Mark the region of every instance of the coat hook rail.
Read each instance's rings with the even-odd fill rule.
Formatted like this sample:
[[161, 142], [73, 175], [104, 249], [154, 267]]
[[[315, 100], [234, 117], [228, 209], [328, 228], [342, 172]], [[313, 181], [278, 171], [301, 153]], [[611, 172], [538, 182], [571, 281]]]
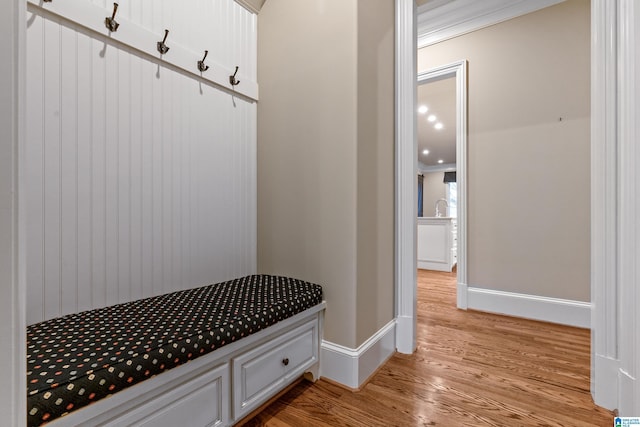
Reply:
[[116, 32], [119, 26], [119, 24], [115, 19], [116, 14], [118, 7], [118, 3], [113, 3], [113, 13], [111, 17], [106, 17], [105, 20], [105, 25], [107, 29], [111, 32]]
[[[155, 45], [157, 51], [154, 62], [170, 65], [179, 69], [201, 82], [211, 82], [218, 90], [242, 97], [251, 102], [258, 100], [258, 84], [252, 72], [247, 74], [246, 64], [234, 61], [226, 65], [221, 64], [213, 51], [205, 44], [201, 50], [193, 50], [188, 46], [181, 45], [179, 38], [173, 42], [169, 38], [169, 32], [176, 31], [168, 24], [153, 31], [130, 20], [124, 14], [121, 0], [110, 0], [106, 2], [98, 2], [83, 0], [63, 0], [62, 2], [53, 0], [26, 0], [30, 8], [34, 8], [62, 18], [112, 41], [117, 41], [119, 46], [127, 46], [139, 52], [154, 55], [153, 46]], [[239, 73], [242, 65], [244, 72]]]
[[235, 71], [233, 75], [229, 76], [229, 81], [232, 86], [235, 86], [239, 84], [240, 82], [240, 80], [236, 80], [236, 76], [239, 68], [237, 65], [235, 68]]
[[169, 50], [170, 49], [165, 43], [167, 39], [169, 32], [169, 30], [165, 29], [165, 34], [163, 40], [157, 42], [157, 48], [158, 52], [162, 55], [166, 54]]
[[208, 70], [210, 67], [204, 64], [206, 63], [204, 62], [208, 54], [208, 50], [205, 50], [204, 52], [204, 56], [201, 60], [197, 62], [197, 67], [200, 72], [204, 72]]

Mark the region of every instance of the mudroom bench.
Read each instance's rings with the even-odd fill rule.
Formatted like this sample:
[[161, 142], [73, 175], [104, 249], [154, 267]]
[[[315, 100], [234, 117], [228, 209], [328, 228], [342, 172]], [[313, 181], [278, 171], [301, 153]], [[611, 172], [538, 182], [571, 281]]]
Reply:
[[29, 426], [46, 425], [52, 427], [75, 426], [227, 426], [242, 419], [306, 372], [314, 380], [318, 378], [320, 341], [325, 304], [320, 285], [280, 276], [253, 275], [209, 286], [186, 290], [60, 317], [27, 327], [27, 417]]

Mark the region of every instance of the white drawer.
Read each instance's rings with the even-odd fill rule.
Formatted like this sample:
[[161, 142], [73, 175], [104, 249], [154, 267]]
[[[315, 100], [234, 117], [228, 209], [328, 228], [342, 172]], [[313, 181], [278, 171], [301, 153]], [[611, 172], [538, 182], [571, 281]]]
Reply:
[[276, 393], [302, 374], [307, 369], [318, 361], [318, 322], [314, 320], [303, 325], [234, 359], [233, 360], [234, 418], [239, 419], [247, 414], [264, 402], [265, 397]]
[[122, 426], [169, 427], [183, 426], [204, 427], [224, 426], [228, 424], [229, 392], [230, 383], [229, 378], [229, 365], [226, 363], [174, 389], [170, 389], [160, 396], [106, 424], [106, 426], [120, 427]]

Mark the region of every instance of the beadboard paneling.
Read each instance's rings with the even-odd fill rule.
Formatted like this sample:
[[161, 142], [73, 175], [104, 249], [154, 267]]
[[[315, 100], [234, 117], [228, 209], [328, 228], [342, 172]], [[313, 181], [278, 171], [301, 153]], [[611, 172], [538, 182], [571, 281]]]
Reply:
[[[256, 104], [233, 96], [127, 47], [111, 45], [90, 31], [29, 5], [27, 41], [27, 113], [25, 202], [26, 206], [27, 324], [33, 323], [61, 315], [206, 284], [256, 272]], [[164, 18], [171, 19], [184, 45], [191, 45], [207, 30], [188, 24], [193, 12], [211, 14], [224, 25], [226, 35], [218, 35], [215, 40], [235, 40], [226, 54], [230, 62], [245, 60], [255, 79], [254, 19], [236, 18], [248, 12], [232, 1], [202, 1], [184, 7], [184, 3], [145, 1], [122, 4], [118, 12], [144, 27], [165, 27]]]

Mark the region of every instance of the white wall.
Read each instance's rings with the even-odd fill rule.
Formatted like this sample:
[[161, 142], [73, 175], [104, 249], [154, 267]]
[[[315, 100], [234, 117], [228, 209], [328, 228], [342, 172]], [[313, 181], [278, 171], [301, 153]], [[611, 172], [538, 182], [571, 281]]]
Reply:
[[[27, 111], [26, 160], [27, 324], [65, 314], [210, 283], [256, 272], [256, 105], [225, 92], [146, 55], [29, 5], [27, 27]], [[231, 0], [181, 3], [149, 1], [123, 4], [117, 16], [162, 35], [163, 28], [171, 28], [170, 40], [199, 52], [201, 45], [210, 49], [209, 59], [228, 66], [242, 63], [245, 76], [256, 79], [256, 17]], [[93, 1], [110, 13], [112, 3]]]

